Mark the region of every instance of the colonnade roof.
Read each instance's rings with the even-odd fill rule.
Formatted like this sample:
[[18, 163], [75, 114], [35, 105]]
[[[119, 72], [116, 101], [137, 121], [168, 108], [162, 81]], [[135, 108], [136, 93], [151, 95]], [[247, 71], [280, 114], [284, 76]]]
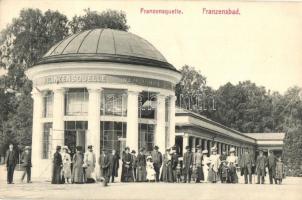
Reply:
[[[190, 117], [193, 119], [188, 122], [192, 124], [188, 124], [194, 126], [198, 125], [191, 122], [198, 120], [197, 121], [200, 127], [217, 133], [218, 133], [222, 134], [226, 136], [230, 136], [237, 137], [237, 139], [242, 140], [244, 140], [251, 143], [256, 144], [256, 139], [244, 134], [239, 131], [233, 129], [217, 122], [210, 119], [206, 117], [191, 111], [185, 109], [179, 108], [177, 108], [176, 111], [176, 117], [187, 116], [185, 117]], [[178, 125], [176, 122], [176, 126]]]

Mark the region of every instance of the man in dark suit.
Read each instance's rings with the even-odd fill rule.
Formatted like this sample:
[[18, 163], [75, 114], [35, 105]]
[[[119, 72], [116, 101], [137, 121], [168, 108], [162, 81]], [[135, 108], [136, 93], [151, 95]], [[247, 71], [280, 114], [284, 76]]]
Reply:
[[184, 179], [184, 183], [188, 182], [189, 184], [191, 180], [192, 169], [193, 165], [193, 154], [190, 149], [190, 146], [186, 146], [186, 148], [187, 152], [184, 153], [183, 160], [183, 167]]
[[104, 150], [103, 148], [102, 153], [99, 159], [99, 165], [101, 169], [101, 177], [103, 177], [105, 183], [104, 184], [106, 187], [109, 181], [110, 175], [110, 159], [109, 154], [108, 156], [105, 150], [105, 148]]
[[249, 155], [248, 149], [245, 149], [245, 151], [240, 161], [241, 175], [244, 175], [245, 183], [246, 184], [250, 183], [251, 185], [252, 183], [252, 166], [254, 165], [253, 158], [252, 160], [250, 153]]
[[10, 143], [9, 148], [6, 153], [5, 161], [7, 169], [7, 183], [9, 184], [13, 184], [13, 180], [14, 170], [17, 163], [17, 156], [13, 148], [13, 144], [11, 144]]
[[263, 155], [263, 151], [261, 150], [259, 150], [259, 156], [257, 158], [256, 163], [257, 179], [257, 184], [264, 184], [265, 170], [267, 164], [267, 160], [265, 156]]
[[110, 157], [110, 172], [111, 180], [112, 184], [114, 182], [114, 178], [117, 177], [118, 177], [119, 160], [120, 158], [119, 156], [113, 148], [112, 153]]
[[24, 168], [24, 171], [21, 179], [22, 183], [25, 177], [26, 174], [27, 176], [27, 183], [31, 183], [31, 169], [32, 165], [31, 158], [30, 147], [28, 146], [26, 146], [24, 151], [21, 156], [22, 167]]
[[162, 156], [161, 152], [157, 151], [159, 150], [159, 147], [157, 146], [155, 146], [154, 149], [151, 154], [153, 163], [154, 169], [156, 173], [156, 181], [159, 182], [160, 169], [162, 164]]
[[269, 176], [270, 184], [273, 184], [273, 178], [275, 182], [276, 185], [277, 183], [275, 178], [276, 162], [277, 159], [272, 150], [270, 150], [269, 153], [270, 153], [267, 159], [268, 163], [267, 162], [268, 166]]

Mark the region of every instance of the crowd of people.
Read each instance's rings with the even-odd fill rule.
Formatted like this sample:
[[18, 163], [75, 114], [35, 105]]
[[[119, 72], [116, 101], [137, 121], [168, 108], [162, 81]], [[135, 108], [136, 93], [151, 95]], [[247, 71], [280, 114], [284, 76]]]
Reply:
[[[247, 149], [239, 160], [235, 152], [235, 148], [231, 148], [228, 155], [224, 150], [221, 155], [217, 154], [217, 150], [216, 145], [211, 149], [210, 156], [208, 150], [203, 150], [199, 144], [193, 152], [189, 146], [187, 146], [182, 158], [176, 153], [176, 146], [167, 149], [163, 155], [156, 145], [150, 153], [141, 147], [137, 155], [134, 149], [130, 153], [130, 148], [126, 147], [120, 156], [116, 150], [108, 152], [104, 149], [102, 149], [100, 157], [96, 158], [92, 145], [89, 145], [87, 150], [84, 154], [82, 146], [76, 146], [76, 151], [71, 157], [69, 148], [66, 146], [57, 146], [56, 151], [53, 156], [52, 180], [51, 184], [69, 184], [94, 183], [99, 181], [103, 182], [105, 186], [110, 182], [115, 182], [115, 179], [118, 175], [120, 158], [122, 161], [122, 166], [120, 178], [120, 182], [149, 182], [188, 183], [192, 182], [199, 183], [215, 183], [219, 182], [224, 183], [238, 183], [238, 177], [237, 170], [244, 179], [245, 184], [252, 183], [252, 174], [257, 174], [257, 184], [264, 184], [264, 179], [267, 167], [270, 183], [281, 184], [284, 177], [284, 165], [280, 157], [277, 158], [271, 151], [268, 157], [264, 156], [263, 151], [259, 149], [259, 154], [255, 161]], [[13, 175], [17, 157], [11, 144], [6, 154], [7, 178], [8, 185], [13, 183]], [[27, 182], [31, 184], [31, 158], [30, 147], [26, 147], [21, 156], [21, 161], [24, 172], [21, 180], [23, 180], [27, 174]], [[98, 161], [99, 169], [95, 168]]]

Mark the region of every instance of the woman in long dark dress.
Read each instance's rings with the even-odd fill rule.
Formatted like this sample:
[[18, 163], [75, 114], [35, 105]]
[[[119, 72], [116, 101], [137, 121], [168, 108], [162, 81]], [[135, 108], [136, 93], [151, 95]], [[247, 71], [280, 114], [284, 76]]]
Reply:
[[54, 153], [53, 164], [52, 178], [52, 182], [50, 183], [55, 184], [60, 184], [64, 183], [62, 181], [61, 173], [62, 167], [63, 162], [62, 164], [62, 157], [60, 153], [61, 147], [62, 146], [57, 146], [56, 148], [56, 152]]
[[146, 180], [146, 156], [144, 154], [144, 148], [142, 148], [139, 153], [137, 157], [137, 174], [136, 178], [137, 177], [136, 181], [139, 182], [145, 182]]
[[72, 182], [75, 183], [84, 183], [84, 172], [83, 168], [84, 160], [84, 156], [82, 152], [82, 147], [80, 146], [78, 146], [76, 147], [77, 151], [74, 155], [73, 158], [73, 165], [72, 178]]
[[125, 153], [122, 160], [123, 164], [122, 165], [122, 171], [123, 179], [121, 179], [125, 182], [132, 182], [133, 180], [132, 162], [132, 155], [128, 152], [130, 152], [130, 148], [128, 147], [125, 148]]

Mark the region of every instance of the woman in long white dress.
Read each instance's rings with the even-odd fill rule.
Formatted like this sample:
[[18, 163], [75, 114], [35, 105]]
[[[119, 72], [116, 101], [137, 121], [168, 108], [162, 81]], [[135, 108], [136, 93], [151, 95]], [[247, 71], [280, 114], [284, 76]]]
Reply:
[[155, 181], [156, 171], [155, 173], [154, 166], [152, 161], [152, 157], [150, 156], [147, 157], [146, 168], [147, 175], [146, 177], [147, 181], [151, 182]]
[[220, 160], [220, 156], [221, 155], [217, 154], [217, 150], [216, 146], [215, 146], [211, 149], [212, 153], [209, 159], [210, 159], [210, 165], [208, 177], [208, 181], [213, 183], [217, 183], [215, 182], [219, 181], [219, 179], [218, 170], [221, 162]]
[[71, 158], [69, 152], [69, 150], [67, 146], [64, 146], [62, 155], [62, 164], [63, 162], [62, 176], [64, 177], [65, 181], [65, 183], [72, 183], [70, 182], [71, 176]]
[[203, 164], [202, 162], [203, 166], [204, 180], [204, 182], [206, 182], [208, 181], [208, 174], [210, 161], [208, 156], [208, 152], [207, 150], [203, 150], [202, 152], [203, 156]]
[[230, 154], [227, 158], [226, 160], [230, 171], [229, 180], [230, 183], [238, 183], [238, 178], [236, 170], [236, 168], [238, 164], [238, 158], [239, 157], [235, 156], [235, 149], [233, 148], [230, 149]]

